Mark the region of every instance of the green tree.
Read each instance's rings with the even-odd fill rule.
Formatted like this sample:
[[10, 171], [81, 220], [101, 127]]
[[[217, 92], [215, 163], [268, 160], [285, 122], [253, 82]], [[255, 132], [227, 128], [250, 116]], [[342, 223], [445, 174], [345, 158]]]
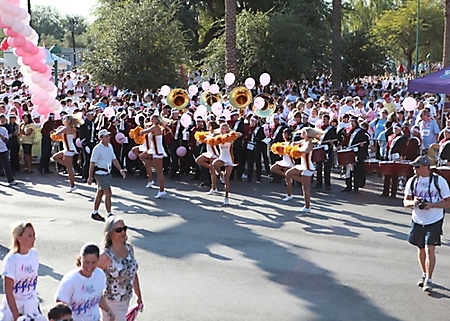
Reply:
[[166, 83], [173, 85], [180, 84], [179, 68], [180, 64], [186, 62], [185, 39], [180, 31], [180, 23], [174, 19], [174, 10], [166, 10], [158, 0], [142, 0], [138, 2], [132, 1], [119, 2], [116, 4], [104, 3], [100, 5], [97, 12], [98, 18], [92, 25], [89, 31], [92, 38], [92, 50], [87, 54], [83, 56], [84, 66], [99, 82], [125, 87], [139, 92], [147, 88], [156, 88]]
[[[408, 0], [396, 10], [389, 10], [385, 12], [375, 25], [373, 29], [373, 33], [379, 43], [385, 47], [393, 59], [407, 62], [407, 69], [411, 70], [416, 43], [416, 22], [417, 2], [414, 0]], [[429, 52], [435, 57], [439, 57], [443, 51], [443, 34], [444, 26], [443, 3], [436, 0], [421, 0], [419, 56], [422, 62]]]
[[[240, 13], [237, 18], [237, 51], [238, 75], [244, 78], [250, 76], [257, 77], [263, 72], [270, 72], [274, 81], [281, 81], [287, 78], [299, 78], [304, 75], [309, 76], [313, 75], [327, 63], [326, 53], [326, 46], [329, 42], [328, 34], [319, 27], [308, 27], [306, 16], [310, 16], [311, 12], [304, 11], [297, 12], [295, 7], [281, 11], [272, 11], [265, 13], [259, 12], [255, 13], [245, 10]], [[225, 74], [225, 43], [224, 34], [212, 41], [202, 53], [205, 57], [203, 61], [205, 69], [210, 72], [210, 76]], [[311, 19], [318, 19], [316, 15]], [[297, 21], [305, 21], [301, 24]]]

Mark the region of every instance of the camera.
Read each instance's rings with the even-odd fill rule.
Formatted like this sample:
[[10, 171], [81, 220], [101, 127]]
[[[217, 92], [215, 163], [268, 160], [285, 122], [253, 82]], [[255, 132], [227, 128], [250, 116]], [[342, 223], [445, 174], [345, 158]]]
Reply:
[[419, 200], [418, 207], [420, 210], [424, 210], [427, 204], [427, 202], [422, 198], [417, 199]]

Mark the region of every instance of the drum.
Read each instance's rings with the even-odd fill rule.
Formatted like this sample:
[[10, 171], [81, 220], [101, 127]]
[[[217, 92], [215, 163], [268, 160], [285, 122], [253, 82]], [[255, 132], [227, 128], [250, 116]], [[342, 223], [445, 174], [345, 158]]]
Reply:
[[450, 167], [448, 166], [439, 166], [441, 167], [436, 167], [435, 172], [445, 178], [445, 179], [450, 185]]
[[367, 159], [369, 160], [365, 160], [364, 167], [365, 172], [368, 173], [377, 173], [378, 171], [379, 164], [379, 160], [375, 159]]
[[392, 175], [396, 174], [395, 171], [395, 165], [396, 165], [394, 161], [380, 161], [379, 164], [378, 172], [383, 175]]
[[326, 155], [325, 148], [322, 146], [321, 146], [313, 149], [312, 156], [312, 162], [322, 162], [326, 160]]
[[414, 174], [412, 166], [409, 163], [411, 162], [407, 160], [403, 161], [396, 161], [395, 164], [395, 170], [394, 174], [396, 174], [400, 176], [410, 177]]
[[354, 164], [355, 162], [355, 154], [353, 149], [344, 149], [346, 150], [341, 150], [337, 152], [338, 160], [338, 164], [342, 166], [347, 165]]

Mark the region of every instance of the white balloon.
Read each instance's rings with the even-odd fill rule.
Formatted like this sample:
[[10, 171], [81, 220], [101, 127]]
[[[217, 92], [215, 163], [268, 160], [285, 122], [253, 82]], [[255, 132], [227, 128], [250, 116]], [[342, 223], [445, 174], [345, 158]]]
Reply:
[[246, 88], [248, 88], [250, 90], [254, 88], [256, 83], [254, 79], [250, 77], [245, 80], [245, 84]]
[[190, 85], [188, 89], [189, 94], [192, 96], [196, 95], [198, 92], [198, 87], [195, 85]]
[[20, 34], [24, 37], [26, 38], [32, 35], [32, 31], [33, 31], [25, 22], [24, 24], [24, 28]]
[[170, 93], [171, 89], [168, 85], [163, 85], [160, 90], [160, 94], [164, 96], [166, 96]]
[[10, 27], [14, 24], [15, 21], [13, 17], [11, 16], [3, 16], [2, 21], [5, 26]]
[[261, 110], [264, 106], [265, 105], [265, 101], [262, 97], [259, 97], [255, 98], [254, 102], [254, 106], [257, 110]]
[[21, 12], [21, 8], [18, 6], [13, 6], [13, 9], [11, 13], [11, 16], [18, 18], [20, 16]]
[[270, 82], [271, 80], [271, 76], [267, 73], [263, 73], [262, 75], [261, 73], [259, 80], [260, 80], [260, 84], [263, 86], [267, 86]]
[[41, 74], [37, 73], [33, 73], [31, 76], [31, 80], [34, 82], [32, 83], [39, 84], [44, 80]]
[[210, 88], [210, 83], [206, 81], [202, 83], [202, 88], [205, 92], [206, 91]]
[[28, 16], [29, 18], [29, 15], [27, 11], [28, 10], [23, 9], [25, 8], [19, 8], [21, 9], [20, 13], [18, 17], [18, 19], [22, 21], [26, 19]]
[[15, 32], [20, 34], [24, 29], [24, 25], [22, 21], [18, 20], [16, 20], [11, 27], [11, 29]]
[[208, 112], [207, 107], [203, 105], [199, 105], [197, 108], [196, 112], [200, 113], [200, 115], [205, 116], [206, 116]]
[[219, 86], [216, 84], [214, 84], [210, 86], [209, 90], [211, 94], [217, 94], [220, 90]]
[[227, 86], [231, 86], [235, 81], [236, 78], [234, 74], [232, 73], [227, 73], [224, 78], [225, 82], [225, 83]]

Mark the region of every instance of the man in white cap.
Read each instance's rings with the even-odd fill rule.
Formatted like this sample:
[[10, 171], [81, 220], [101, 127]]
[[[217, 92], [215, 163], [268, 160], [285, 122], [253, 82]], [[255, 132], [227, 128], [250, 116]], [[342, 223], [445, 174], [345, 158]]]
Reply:
[[109, 217], [113, 215], [111, 208], [111, 198], [112, 194], [111, 187], [111, 175], [112, 165], [114, 165], [119, 171], [124, 179], [126, 175], [115, 156], [113, 148], [110, 142], [110, 131], [103, 129], [98, 133], [98, 138], [100, 139], [100, 143], [93, 148], [89, 171], [89, 176], [87, 181], [88, 185], [92, 184], [94, 175], [98, 186], [94, 202], [94, 210], [91, 216], [92, 219], [98, 221], [106, 221], [98, 212], [103, 195], [105, 198], [105, 207]]
[[342, 119], [342, 117], [347, 114], [353, 114], [354, 110], [353, 105], [354, 101], [352, 97], [347, 97], [346, 99], [345, 97], [344, 105], [341, 106], [339, 110], [339, 117], [341, 121]]
[[441, 239], [444, 214], [444, 209], [450, 207], [450, 190], [448, 184], [444, 178], [438, 175], [431, 173], [430, 168], [431, 163], [428, 156], [419, 156], [410, 164], [414, 169], [415, 175], [409, 179], [405, 186], [404, 207], [408, 208], [412, 208], [412, 224], [408, 239], [409, 243], [418, 247], [418, 254], [419, 264], [423, 274], [417, 285], [423, 288], [423, 292], [431, 292], [433, 288], [432, 278], [436, 263], [435, 248], [441, 245]]

